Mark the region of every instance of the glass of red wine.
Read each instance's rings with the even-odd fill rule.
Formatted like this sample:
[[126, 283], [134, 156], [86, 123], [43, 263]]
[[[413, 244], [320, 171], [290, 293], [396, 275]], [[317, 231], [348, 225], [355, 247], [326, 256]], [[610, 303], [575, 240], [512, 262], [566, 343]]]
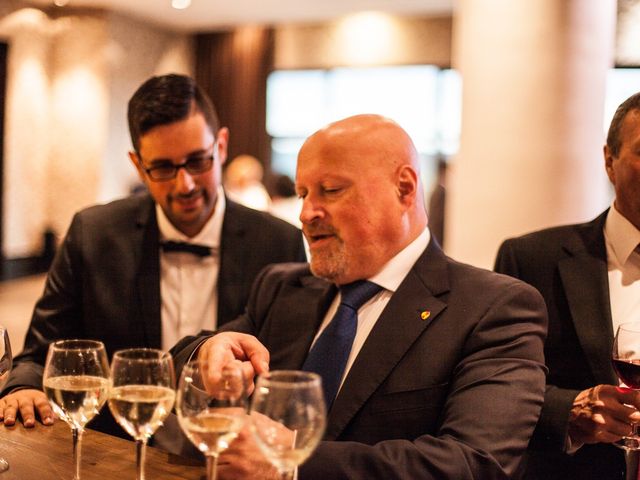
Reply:
[[[640, 390], [640, 322], [622, 323], [618, 328], [615, 337], [613, 347], [612, 358], [613, 366], [623, 386], [636, 390]], [[616, 445], [626, 450], [640, 450], [640, 424], [634, 424], [632, 433], [628, 436], [623, 437]]]

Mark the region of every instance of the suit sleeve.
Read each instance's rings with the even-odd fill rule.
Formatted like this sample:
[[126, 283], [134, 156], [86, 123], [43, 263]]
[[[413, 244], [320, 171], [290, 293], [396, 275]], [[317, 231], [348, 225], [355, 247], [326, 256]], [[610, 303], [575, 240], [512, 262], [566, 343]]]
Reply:
[[[565, 450], [568, 431], [568, 421], [573, 402], [581, 390], [562, 388], [552, 384], [546, 384], [545, 397], [539, 421], [530, 442], [538, 449], [560, 452]], [[517, 278], [522, 278], [522, 269], [519, 259], [523, 256], [518, 254], [518, 246], [516, 240], [506, 240], [500, 247], [496, 257], [494, 268], [495, 272], [502, 273]]]
[[13, 367], [10, 377], [1, 395], [4, 395], [17, 387], [42, 388], [42, 374], [49, 343], [62, 338], [76, 338], [81, 335], [80, 319], [81, 313], [81, 288], [77, 273], [78, 264], [76, 250], [79, 239], [78, 235], [81, 230], [80, 219], [76, 216], [61, 246], [58, 250], [48, 273], [43, 294], [36, 304], [26, 336], [23, 351], [14, 358]]
[[542, 351], [546, 333], [547, 319], [543, 300], [535, 290], [519, 282], [511, 282], [510, 286], [494, 299], [461, 346], [459, 360], [454, 367], [448, 393], [437, 430], [414, 439], [390, 439], [371, 445], [354, 442], [326, 441], [321, 443], [316, 452], [300, 469], [300, 480], [361, 478], [365, 471], [367, 478], [386, 479], [506, 479], [512, 476], [526, 447], [539, 415], [543, 399], [545, 376]]

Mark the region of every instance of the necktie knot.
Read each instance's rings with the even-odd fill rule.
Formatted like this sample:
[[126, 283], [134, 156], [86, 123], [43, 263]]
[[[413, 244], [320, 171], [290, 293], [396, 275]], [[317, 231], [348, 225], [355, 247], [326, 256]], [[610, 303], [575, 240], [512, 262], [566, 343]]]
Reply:
[[193, 254], [202, 257], [210, 256], [215, 253], [213, 248], [203, 245], [196, 244], [184, 242], [170, 241], [166, 241], [161, 243], [161, 247], [164, 252], [184, 252]]
[[339, 287], [341, 294], [341, 303], [351, 308], [356, 311], [365, 303], [382, 289], [381, 286], [369, 281], [361, 280], [352, 283], [343, 285]]

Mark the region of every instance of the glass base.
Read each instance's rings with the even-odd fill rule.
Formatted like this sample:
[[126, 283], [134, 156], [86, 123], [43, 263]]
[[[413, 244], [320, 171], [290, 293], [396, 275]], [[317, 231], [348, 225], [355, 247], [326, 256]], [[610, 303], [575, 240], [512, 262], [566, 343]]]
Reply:
[[0, 472], [4, 472], [8, 470], [9, 469], [9, 465], [8, 461], [3, 458], [0, 457]]

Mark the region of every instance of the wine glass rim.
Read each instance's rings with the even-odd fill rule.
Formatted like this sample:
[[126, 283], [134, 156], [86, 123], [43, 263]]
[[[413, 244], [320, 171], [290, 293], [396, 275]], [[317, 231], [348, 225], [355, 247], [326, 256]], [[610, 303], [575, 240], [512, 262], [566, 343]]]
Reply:
[[298, 370], [272, 370], [258, 375], [257, 383], [262, 384], [276, 385], [283, 387], [300, 388], [296, 386], [308, 384], [309, 385], [321, 382], [321, 378], [317, 373]]
[[100, 349], [105, 349], [104, 343], [100, 341], [96, 340], [86, 339], [64, 339], [62, 340], [58, 340], [52, 343], [51, 346], [54, 349], [58, 350], [81, 351]]
[[149, 348], [129, 348], [116, 351], [113, 356], [114, 359], [119, 359], [138, 362], [155, 362], [159, 360], [171, 359], [172, 357], [170, 353], [159, 349]]
[[618, 330], [639, 331], [640, 333], [640, 321], [635, 321], [631, 322], [626, 322], [619, 324], [618, 329]]

